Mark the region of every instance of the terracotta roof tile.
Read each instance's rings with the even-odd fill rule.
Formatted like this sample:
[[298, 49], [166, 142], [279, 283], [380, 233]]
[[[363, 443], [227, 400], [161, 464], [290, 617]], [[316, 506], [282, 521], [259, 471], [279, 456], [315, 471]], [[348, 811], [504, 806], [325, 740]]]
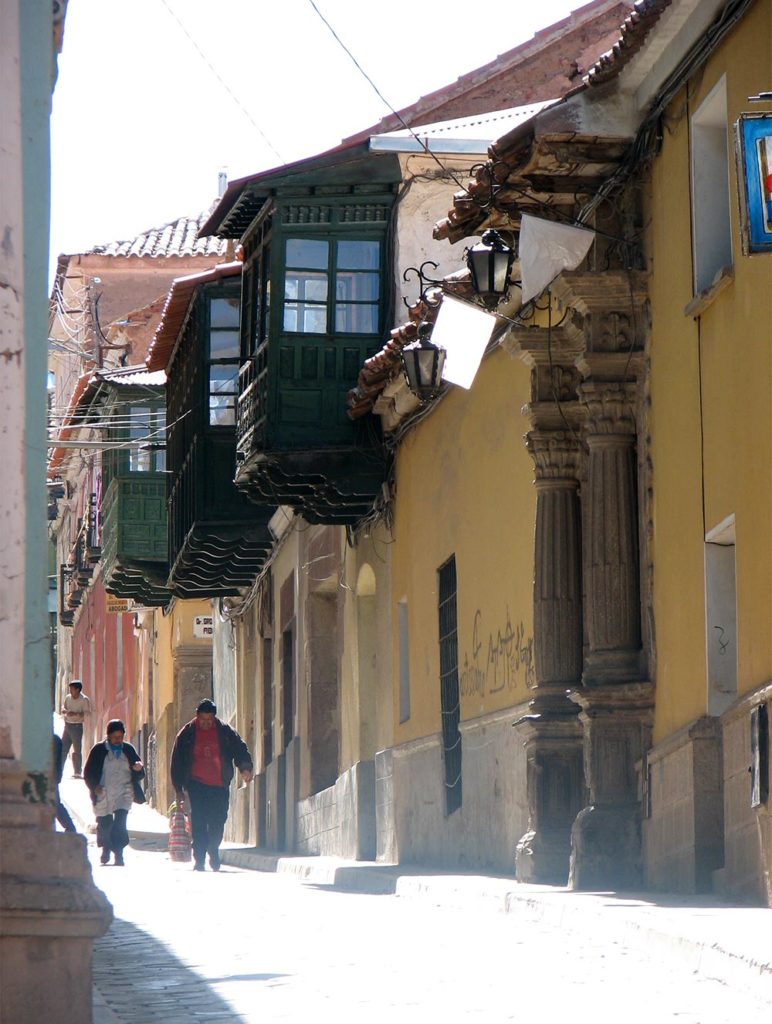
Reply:
[[209, 215], [208, 211], [195, 217], [183, 217], [156, 228], [151, 228], [131, 240], [117, 241], [96, 246], [81, 255], [97, 255], [131, 257], [216, 256], [226, 255], [227, 241], [213, 236], [198, 237], [199, 232]]
[[192, 298], [197, 288], [204, 284], [241, 273], [243, 264], [239, 261], [220, 264], [209, 270], [176, 279], [168, 292], [160, 322], [148, 352], [146, 364], [149, 371], [166, 370], [188, 310]]
[[[441, 304], [432, 305], [420, 300], [409, 309], [409, 320], [392, 330], [389, 339], [381, 350], [365, 361], [359, 373], [355, 387], [348, 392], [347, 399], [348, 408], [347, 413], [350, 419], [357, 419], [372, 410], [377, 400], [389, 383], [402, 373], [402, 349], [418, 340], [418, 327], [423, 322], [434, 322]], [[468, 299], [472, 297], [471, 285], [467, 271], [461, 271], [444, 279], [443, 288], [448, 294], [454, 294]]]
[[603, 84], [619, 74], [624, 67], [643, 45], [650, 31], [662, 14], [671, 4], [673, 0], [636, 0], [634, 9], [621, 25], [619, 39], [610, 50], [603, 54], [589, 70], [585, 80], [591, 86]]

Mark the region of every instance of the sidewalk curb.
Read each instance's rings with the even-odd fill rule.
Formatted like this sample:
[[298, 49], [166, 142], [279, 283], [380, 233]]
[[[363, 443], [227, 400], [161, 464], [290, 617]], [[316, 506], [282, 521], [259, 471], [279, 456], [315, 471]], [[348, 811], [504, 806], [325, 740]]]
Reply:
[[[225, 865], [289, 876], [303, 883], [327, 886], [342, 892], [430, 899], [439, 906], [469, 909], [472, 905], [519, 916], [522, 921], [547, 924], [578, 934], [597, 931], [600, 924], [609, 941], [650, 952], [653, 946], [668, 962], [676, 959], [689, 970], [728, 985], [741, 986], [758, 998], [769, 1000], [772, 993], [772, 915], [765, 908], [737, 907], [720, 901], [668, 894], [575, 893], [563, 887], [525, 886], [508, 877], [433, 873], [418, 868], [411, 874], [401, 867], [369, 862], [344, 862], [332, 857], [287, 857], [250, 848], [224, 848], [220, 856]], [[741, 917], [723, 936], [718, 931], [718, 915], [727, 913]], [[749, 921], [758, 924], [762, 942], [754, 941], [755, 934], [736, 936], [738, 925], [745, 934]]]

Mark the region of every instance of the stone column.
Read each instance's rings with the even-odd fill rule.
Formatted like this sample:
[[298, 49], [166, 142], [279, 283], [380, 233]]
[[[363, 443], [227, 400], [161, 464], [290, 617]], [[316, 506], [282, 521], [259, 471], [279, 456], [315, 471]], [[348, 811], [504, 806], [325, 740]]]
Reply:
[[582, 767], [582, 735], [575, 708], [566, 693], [580, 683], [582, 659], [581, 543], [578, 491], [581, 450], [578, 438], [567, 431], [533, 431], [527, 436], [527, 444], [536, 466], [537, 511], [536, 518], [534, 598], [534, 643], [536, 683], [529, 714], [518, 722], [526, 744], [529, 817], [528, 829], [516, 849], [516, 874], [519, 881], [565, 884], [569, 867], [571, 824], [584, 802], [585, 791]]
[[631, 384], [585, 384], [579, 389], [587, 411], [586, 438], [588, 449], [588, 472], [585, 503], [586, 545], [586, 617], [589, 648], [583, 674], [585, 685], [639, 678], [641, 667], [641, 642], [635, 435], [635, 387]]
[[112, 918], [112, 910], [104, 894], [95, 887], [86, 853], [86, 841], [80, 834], [53, 832], [53, 810], [46, 788], [51, 784], [46, 778], [29, 772], [24, 765], [0, 749], [0, 918], [0, 1021], [40, 1024], [63, 1019], [79, 1024], [92, 1024], [92, 942], [106, 932]]
[[615, 382], [585, 382], [578, 390], [586, 411], [585, 434], [588, 450], [588, 474], [583, 506], [585, 553], [585, 620], [587, 643], [581, 689], [570, 696], [581, 708], [581, 720], [584, 730], [584, 765], [591, 800], [576, 818], [572, 831], [570, 886], [577, 889], [632, 888], [641, 883], [641, 815], [635, 766], [650, 744], [652, 688], [644, 679], [641, 643], [635, 437], [635, 384]]
[[49, 118], [54, 37], [60, 39], [64, 5], [47, 3], [4, 0], [0, 3], [0, 183], [0, 331], [0, 389], [2, 465], [0, 496], [0, 648], [4, 657], [0, 697], [0, 1020], [6, 1024], [45, 1024], [62, 1019], [71, 1024], [92, 1024], [91, 952], [94, 939], [106, 932], [112, 915], [108, 902], [94, 886], [83, 836], [53, 832], [52, 705], [46, 598], [45, 450], [47, 301], [46, 272], [48, 234]]

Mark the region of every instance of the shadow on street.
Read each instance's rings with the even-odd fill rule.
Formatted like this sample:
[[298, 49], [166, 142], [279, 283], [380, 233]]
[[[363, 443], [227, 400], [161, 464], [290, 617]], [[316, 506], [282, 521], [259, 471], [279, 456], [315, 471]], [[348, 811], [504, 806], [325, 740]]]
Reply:
[[[246, 1020], [210, 987], [209, 983], [174, 955], [162, 942], [125, 920], [115, 919], [107, 934], [95, 943], [93, 961], [93, 981], [102, 998], [123, 1024], [150, 1024], [150, 1022], [181, 1019], [186, 1013], [191, 1021], [204, 1021], [208, 1024], [246, 1024]], [[255, 982], [269, 982], [284, 975], [263, 973], [228, 977], [230, 981], [238, 978]], [[208, 947], [206, 937], [201, 935], [201, 961], [206, 961]]]

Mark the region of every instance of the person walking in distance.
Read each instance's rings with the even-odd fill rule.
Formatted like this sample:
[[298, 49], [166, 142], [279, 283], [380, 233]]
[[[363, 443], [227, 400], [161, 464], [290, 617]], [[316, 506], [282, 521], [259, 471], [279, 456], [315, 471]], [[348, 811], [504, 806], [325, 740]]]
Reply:
[[64, 719], [64, 726], [62, 734], [62, 762], [65, 763], [71, 746], [72, 752], [73, 775], [77, 778], [81, 777], [82, 759], [82, 747], [84, 720], [92, 712], [89, 698], [82, 693], [82, 681], [75, 679], [69, 685], [69, 692], [63, 703], [62, 712]]
[[229, 786], [233, 776], [233, 765], [238, 769], [245, 783], [252, 779], [253, 763], [246, 745], [236, 731], [216, 717], [217, 708], [213, 701], [205, 699], [198, 704], [195, 717], [182, 728], [176, 738], [171, 757], [171, 778], [179, 807], [188, 798], [195, 871], [204, 871], [207, 852], [212, 870], [217, 871], [220, 867], [219, 847], [222, 840], [229, 802]]
[[145, 775], [144, 768], [134, 747], [124, 741], [125, 727], [122, 721], [116, 719], [107, 723], [106, 740], [96, 744], [89, 753], [84, 770], [84, 780], [90, 792], [97, 822], [97, 845], [102, 848], [101, 863], [108, 864], [112, 852], [115, 866], [124, 866], [123, 851], [130, 841], [126, 825], [128, 813], [133, 803], [145, 803], [145, 797], [139, 782]]

